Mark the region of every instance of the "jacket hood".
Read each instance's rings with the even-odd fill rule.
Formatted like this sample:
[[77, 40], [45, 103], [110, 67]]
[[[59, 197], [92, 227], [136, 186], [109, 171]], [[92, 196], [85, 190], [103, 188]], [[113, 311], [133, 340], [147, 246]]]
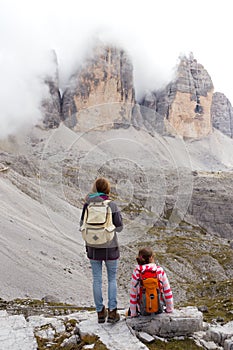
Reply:
[[156, 271], [157, 269], [157, 265], [154, 263], [148, 263], [150, 264], [139, 265], [135, 266], [137, 267], [135, 268], [141, 272], [148, 271], [148, 270], [151, 271]]
[[108, 195], [104, 194], [106, 193], [99, 192], [95, 192], [97, 193], [92, 193], [87, 195], [86, 200], [86, 201], [88, 204], [92, 202], [101, 202], [101, 201], [109, 199]]

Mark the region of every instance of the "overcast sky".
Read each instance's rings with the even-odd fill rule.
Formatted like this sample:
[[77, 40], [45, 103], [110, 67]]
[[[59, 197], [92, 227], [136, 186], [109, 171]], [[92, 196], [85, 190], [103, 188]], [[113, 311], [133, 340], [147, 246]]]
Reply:
[[205, 68], [210, 74], [216, 91], [223, 92], [233, 104], [233, 91], [232, 87], [233, 65], [232, 35], [233, 31], [231, 4], [231, 0], [197, 0], [193, 1], [181, 0], [127, 0], [65, 0], [0, 0], [0, 104], [1, 108], [0, 117], [0, 138], [13, 132], [26, 122], [34, 122], [40, 118], [39, 104], [42, 97], [46, 94], [46, 90], [42, 83], [44, 75], [54, 72], [51, 57], [48, 53], [51, 48], [57, 51], [61, 81], [61, 87], [64, 87], [72, 71], [76, 68], [88, 51], [89, 47], [98, 39], [120, 45], [127, 50], [132, 59], [134, 67], [134, 77], [137, 96], [147, 89], [156, 89], [170, 80], [180, 54], [187, 54], [192, 51], [195, 57]]

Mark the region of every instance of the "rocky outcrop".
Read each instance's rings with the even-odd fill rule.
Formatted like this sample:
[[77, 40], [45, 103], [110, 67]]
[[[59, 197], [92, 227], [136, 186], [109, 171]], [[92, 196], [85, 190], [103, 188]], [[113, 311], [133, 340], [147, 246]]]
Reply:
[[191, 53], [189, 58], [183, 56], [180, 60], [175, 78], [172, 82], [168, 84], [164, 90], [151, 93], [146, 95], [142, 102], [142, 105], [149, 108], [155, 109], [157, 113], [164, 118], [166, 129], [172, 134], [176, 133], [187, 138], [197, 138], [205, 136], [212, 132], [211, 111], [211, 107], [214, 87], [209, 75], [202, 65], [195, 60]]
[[198, 333], [193, 337], [197, 340], [197, 343], [203, 347], [205, 349], [211, 350], [212, 349], [220, 349], [229, 350], [233, 349], [233, 321], [226, 323], [222, 326], [223, 325], [216, 324], [210, 325], [206, 332]]
[[104, 47], [100, 46], [95, 49], [93, 57], [87, 60], [86, 64], [75, 74], [71, 78], [69, 85], [64, 93], [62, 103], [62, 117], [66, 125], [77, 131], [84, 131], [101, 126], [102, 129], [124, 126], [130, 123], [133, 106], [135, 102], [133, 80], [133, 68], [130, 60], [124, 51], [114, 47]]
[[131, 318], [127, 319], [127, 323], [129, 327], [136, 331], [142, 331], [148, 333], [153, 336], [158, 336], [168, 338], [183, 336], [190, 336], [192, 333], [203, 330], [203, 324], [202, 313], [194, 307], [188, 307], [178, 310], [174, 310], [174, 312], [170, 314], [164, 313], [150, 317], [146, 316], [138, 318]]
[[61, 109], [61, 98], [59, 88], [59, 82], [58, 65], [56, 53], [53, 50], [51, 53], [53, 62], [56, 68], [55, 69], [55, 74], [53, 75], [47, 76], [45, 79], [45, 83], [48, 87], [48, 97], [42, 101], [42, 107], [41, 105], [43, 117], [43, 127], [48, 128], [55, 128], [59, 126], [60, 124], [61, 119], [60, 115]]
[[25, 350], [34, 350], [38, 349], [36, 339], [33, 332], [33, 328], [27, 323], [23, 315], [19, 315], [9, 316], [6, 311], [0, 311], [0, 349], [7, 349], [16, 350], [20, 349]]
[[214, 93], [212, 102], [211, 111], [213, 126], [214, 127], [219, 130], [224, 134], [232, 138], [233, 138], [233, 109], [231, 103], [223, 93], [215, 92], [217, 93]]

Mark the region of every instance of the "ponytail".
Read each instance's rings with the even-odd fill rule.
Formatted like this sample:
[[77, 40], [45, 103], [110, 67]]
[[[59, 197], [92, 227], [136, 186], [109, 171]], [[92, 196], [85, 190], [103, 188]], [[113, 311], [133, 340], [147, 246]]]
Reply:
[[152, 249], [148, 247], [149, 248], [144, 248], [140, 249], [137, 257], [136, 258], [138, 264], [141, 265], [147, 264], [150, 263], [150, 258], [154, 256], [154, 253]]

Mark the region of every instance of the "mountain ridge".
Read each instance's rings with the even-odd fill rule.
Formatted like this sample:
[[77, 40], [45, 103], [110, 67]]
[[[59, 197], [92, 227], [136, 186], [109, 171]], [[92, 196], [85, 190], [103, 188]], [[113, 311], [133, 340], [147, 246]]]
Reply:
[[[146, 92], [140, 101], [136, 101], [133, 77], [133, 65], [125, 50], [112, 46], [99, 45], [93, 50], [93, 54], [89, 56], [80, 68], [72, 75], [61, 97], [59, 88], [58, 65], [56, 59], [57, 68], [55, 76], [45, 79], [50, 89], [50, 97], [43, 102], [43, 112], [44, 116], [43, 125], [47, 127], [57, 127], [62, 121], [69, 127], [77, 131], [88, 130], [93, 124], [93, 117], [96, 124], [101, 124], [104, 129], [109, 122], [108, 128], [125, 127], [131, 124], [138, 128], [143, 127], [153, 132], [177, 134], [185, 138], [200, 138], [212, 133], [214, 127], [232, 138], [233, 110], [230, 102], [223, 93], [214, 92], [214, 86], [210, 76], [204, 67], [190, 53], [189, 57], [181, 56], [173, 80], [164, 87], [157, 90]], [[96, 110], [96, 106], [102, 106], [101, 111]], [[91, 117], [92, 123], [88, 122]]]

